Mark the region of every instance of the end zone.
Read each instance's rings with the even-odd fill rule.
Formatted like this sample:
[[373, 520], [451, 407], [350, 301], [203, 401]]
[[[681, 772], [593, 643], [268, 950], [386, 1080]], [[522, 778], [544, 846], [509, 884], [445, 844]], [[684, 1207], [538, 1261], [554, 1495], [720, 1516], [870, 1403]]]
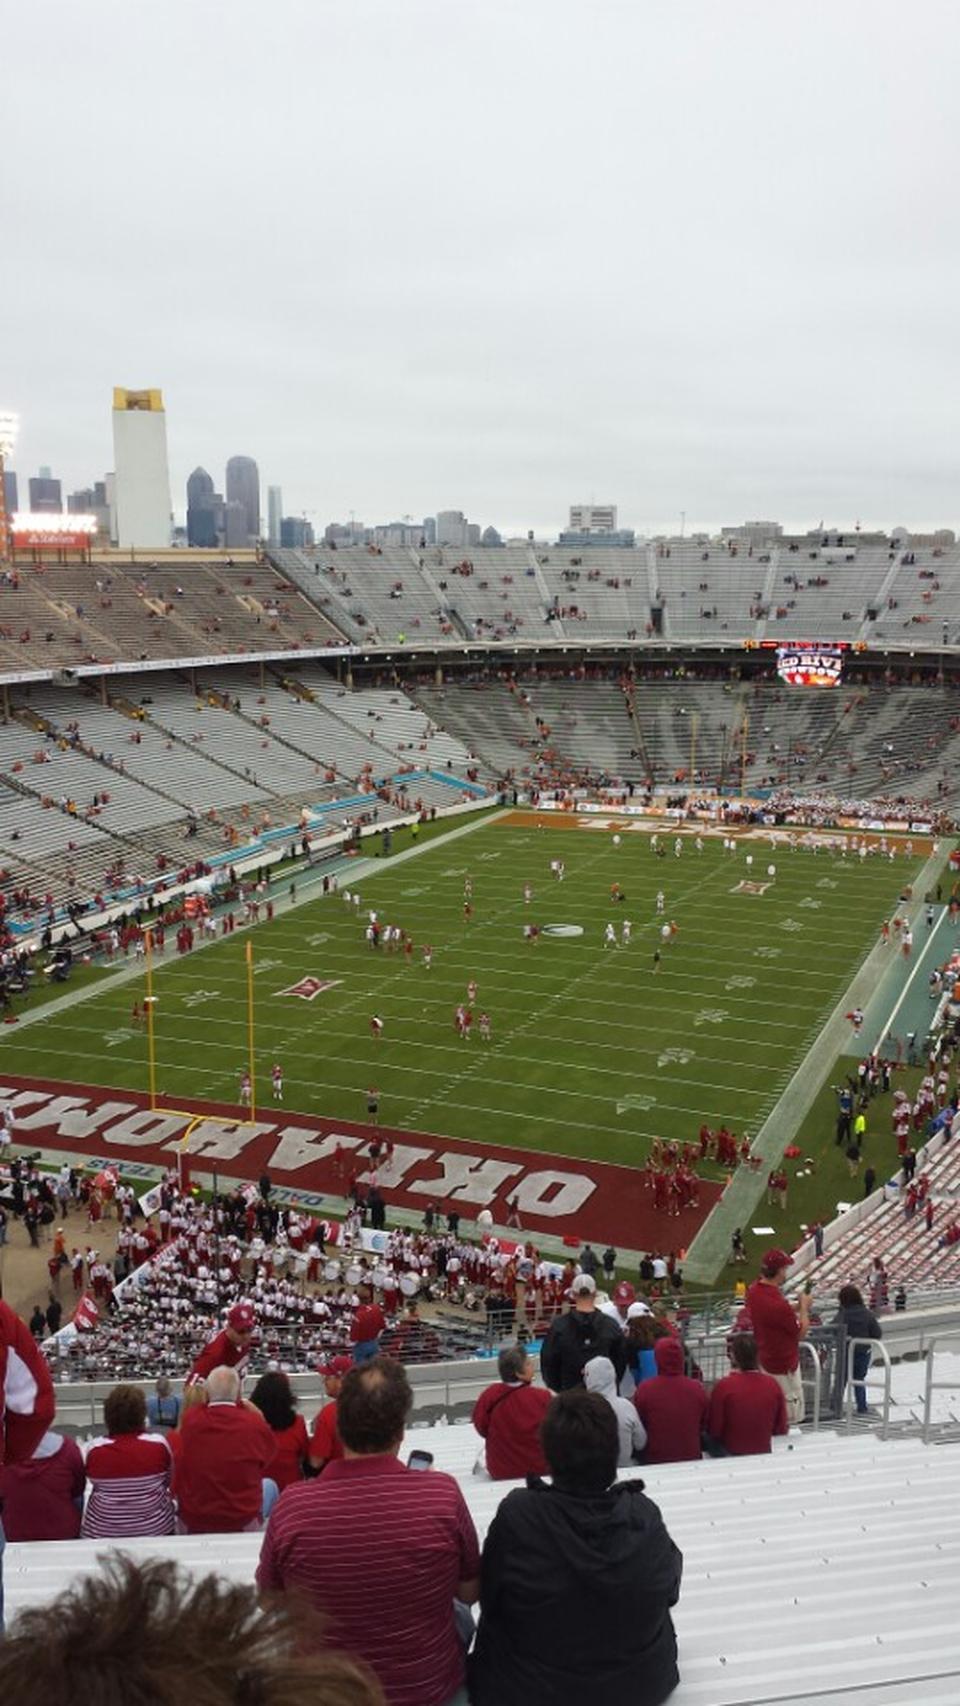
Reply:
[[366, 1175], [372, 1138], [390, 1138], [395, 1150], [390, 1170], [379, 1169], [378, 1181], [388, 1206], [409, 1213], [412, 1225], [419, 1222], [429, 1202], [459, 1211], [466, 1222], [486, 1208], [501, 1227], [507, 1223], [510, 1202], [516, 1198], [523, 1229], [533, 1234], [613, 1245], [623, 1250], [687, 1248], [720, 1196], [719, 1184], [700, 1181], [700, 1206], [671, 1218], [655, 1212], [643, 1169], [498, 1145], [471, 1143], [439, 1135], [319, 1118], [269, 1106], [253, 1121], [228, 1104], [198, 1102], [190, 1113], [162, 1096], [151, 1110], [148, 1097], [135, 1092], [7, 1075], [0, 1084], [0, 1101], [13, 1107], [15, 1146], [66, 1150], [99, 1165], [127, 1160], [164, 1170], [176, 1166], [188, 1129], [191, 1172], [257, 1179], [266, 1171], [277, 1185], [310, 1195], [342, 1200], [351, 1174]]

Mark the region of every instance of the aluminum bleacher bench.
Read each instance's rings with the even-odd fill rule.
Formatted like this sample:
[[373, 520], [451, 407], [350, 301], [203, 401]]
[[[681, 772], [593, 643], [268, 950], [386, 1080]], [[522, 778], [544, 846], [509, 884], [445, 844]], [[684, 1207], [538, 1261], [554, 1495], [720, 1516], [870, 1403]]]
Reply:
[[[930, 1450], [917, 1441], [837, 1440], [829, 1451], [822, 1436], [814, 1449], [806, 1438], [797, 1449], [767, 1456], [650, 1467], [641, 1473], [684, 1557], [684, 1584], [676, 1615], [682, 1679], [672, 1706], [914, 1706], [955, 1706], [960, 1697], [960, 1624], [955, 1611], [960, 1539], [953, 1516], [960, 1498], [960, 1445]], [[9, 1616], [23, 1605], [48, 1602], [107, 1550], [102, 1543], [80, 1541], [7, 1547], [5, 1579]], [[253, 1580], [260, 1543], [257, 1534], [131, 1540], [123, 1545], [136, 1558], [169, 1554], [197, 1573], [213, 1569], [234, 1580]], [[510, 1484], [483, 1481], [461, 1470], [458, 1477], [482, 1537]], [[444, 1456], [466, 1447], [469, 1427], [433, 1431]]]

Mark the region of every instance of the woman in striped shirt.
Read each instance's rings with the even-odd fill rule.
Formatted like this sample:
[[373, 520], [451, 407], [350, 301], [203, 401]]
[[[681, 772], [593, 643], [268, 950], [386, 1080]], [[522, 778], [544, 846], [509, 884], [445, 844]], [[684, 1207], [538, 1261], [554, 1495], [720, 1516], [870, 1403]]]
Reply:
[[93, 1440], [88, 1448], [85, 1467], [90, 1491], [80, 1530], [83, 1537], [105, 1538], [174, 1533], [174, 1508], [171, 1495], [172, 1453], [165, 1434], [146, 1432], [146, 1401], [140, 1387], [125, 1384], [115, 1387], [105, 1401], [104, 1412], [107, 1436]]

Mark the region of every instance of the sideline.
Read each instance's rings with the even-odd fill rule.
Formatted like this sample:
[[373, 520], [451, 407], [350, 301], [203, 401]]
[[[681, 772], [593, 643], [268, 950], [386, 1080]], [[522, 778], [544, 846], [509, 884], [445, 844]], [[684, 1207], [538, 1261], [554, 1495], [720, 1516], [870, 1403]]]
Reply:
[[[765, 1192], [767, 1172], [782, 1159], [784, 1148], [810, 1111], [833, 1064], [849, 1048], [850, 1026], [846, 1015], [856, 1006], [864, 1007], [880, 992], [882, 984], [892, 980], [901, 970], [898, 958], [891, 958], [891, 948], [878, 940], [865, 956], [844, 992], [754, 1139], [753, 1150], [764, 1162], [758, 1170], [738, 1168], [715, 1208], [688, 1248], [683, 1275], [687, 1283], [713, 1285], [724, 1275], [734, 1228], [749, 1228]], [[932, 884], [952, 843], [941, 843], [938, 853], [930, 855], [913, 880], [914, 898], [907, 913], [914, 931], [926, 907], [925, 893]]]

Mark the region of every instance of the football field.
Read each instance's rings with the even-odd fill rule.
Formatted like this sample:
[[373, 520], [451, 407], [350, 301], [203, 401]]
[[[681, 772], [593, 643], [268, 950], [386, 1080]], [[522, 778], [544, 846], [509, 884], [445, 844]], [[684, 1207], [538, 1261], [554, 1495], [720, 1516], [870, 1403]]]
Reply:
[[[257, 1104], [269, 1108], [271, 1067], [279, 1062], [285, 1075], [284, 1110], [363, 1122], [370, 1088], [379, 1090], [381, 1121], [392, 1128], [641, 1166], [654, 1137], [695, 1139], [702, 1122], [755, 1136], [930, 848], [918, 841], [912, 857], [842, 857], [744, 836], [727, 852], [720, 837], [685, 835], [678, 858], [672, 834], [660, 834], [667, 856], [657, 857], [647, 831], [566, 827], [510, 813], [452, 841], [438, 840], [394, 865], [387, 857], [354, 886], [349, 865], [340, 872], [340, 893], [280, 909], [277, 917], [178, 959], [171, 931], [154, 977], [157, 1090], [183, 1108], [201, 1101], [235, 1105], [248, 1056], [246, 943], [252, 942]], [[144, 1091], [148, 1084], [146, 1029], [130, 1017], [144, 983], [108, 978], [93, 993], [2, 1037], [2, 1072]], [[473, 1013], [490, 1015], [491, 1040], [457, 1035], [453, 1015], [472, 979], [478, 988]], [[413, 937], [413, 959], [366, 942], [369, 911]], [[374, 1013], [384, 1020], [381, 1040], [370, 1033]], [[361, 906], [346, 903], [343, 891], [356, 886]], [[661, 943], [664, 922], [676, 924], [675, 936]], [[566, 866], [563, 882], [550, 872], [557, 859]], [[613, 924], [617, 945], [605, 944], [606, 925]], [[422, 962], [425, 943], [433, 949], [431, 969]], [[527, 924], [540, 927], [535, 941], [524, 938]], [[468, 880], [472, 917], [463, 910]]]

